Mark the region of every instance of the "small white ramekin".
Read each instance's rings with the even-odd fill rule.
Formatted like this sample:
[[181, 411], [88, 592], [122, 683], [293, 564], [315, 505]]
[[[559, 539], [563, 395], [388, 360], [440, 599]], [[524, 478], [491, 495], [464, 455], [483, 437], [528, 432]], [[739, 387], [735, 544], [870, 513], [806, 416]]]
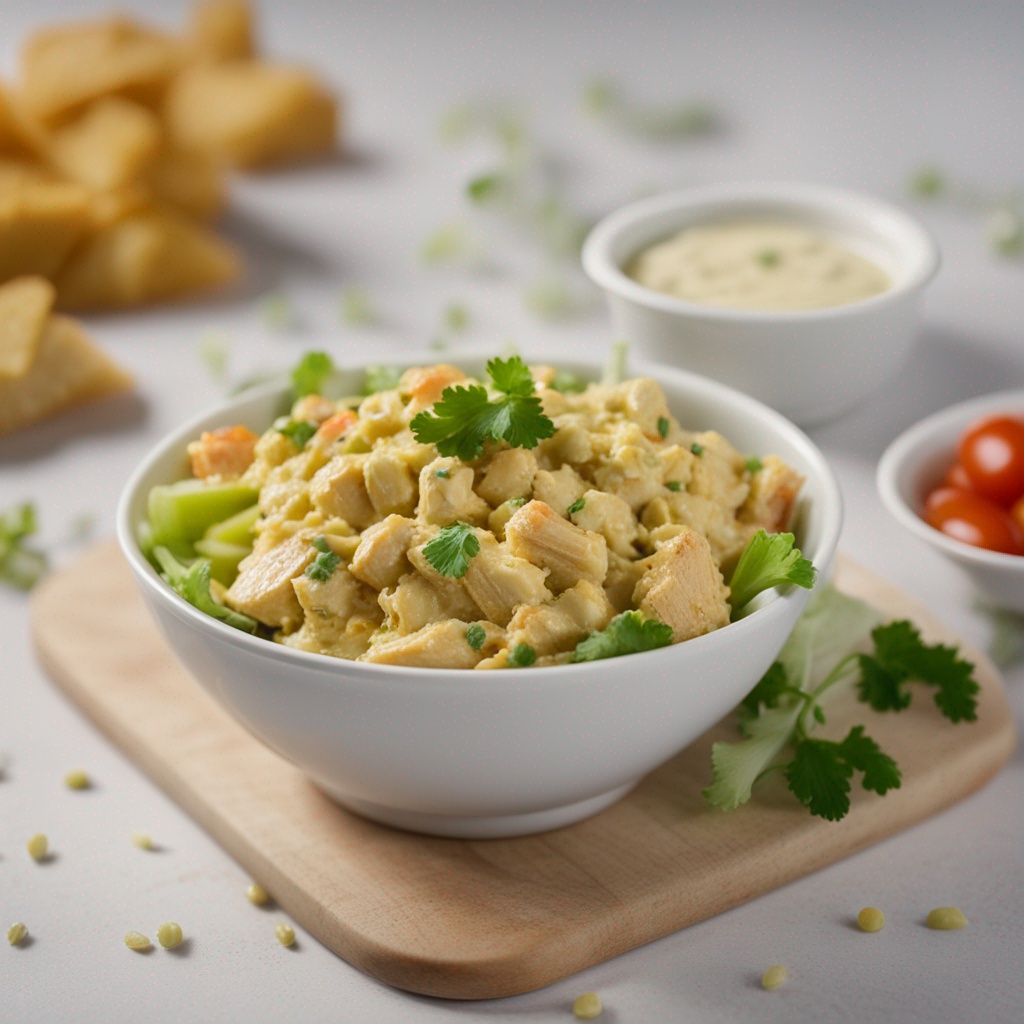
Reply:
[[1016, 389], [983, 396], [954, 405], [923, 419], [896, 438], [883, 453], [877, 469], [877, 484], [882, 502], [900, 524], [965, 570], [977, 587], [1000, 607], [1024, 612], [1024, 557], [978, 548], [950, 537], [927, 524], [922, 517], [925, 499], [930, 491], [940, 484], [955, 458], [959, 438], [970, 424], [987, 416], [997, 414], [1024, 415], [1024, 389]]
[[[928, 231], [899, 208], [869, 196], [822, 186], [793, 183], [740, 183], [692, 189], [641, 200], [608, 215], [593, 228], [582, 249], [583, 270], [606, 292], [616, 332], [635, 346], [638, 355], [718, 379], [768, 404], [803, 426], [828, 421], [862, 403], [899, 367], [914, 341], [920, 317], [920, 295], [939, 267], [939, 252]], [[737, 310], [693, 303], [641, 286], [622, 270], [636, 253], [693, 225], [741, 218], [781, 220], [806, 226], [872, 260], [890, 275], [893, 287], [876, 296], [843, 306], [788, 312]]]

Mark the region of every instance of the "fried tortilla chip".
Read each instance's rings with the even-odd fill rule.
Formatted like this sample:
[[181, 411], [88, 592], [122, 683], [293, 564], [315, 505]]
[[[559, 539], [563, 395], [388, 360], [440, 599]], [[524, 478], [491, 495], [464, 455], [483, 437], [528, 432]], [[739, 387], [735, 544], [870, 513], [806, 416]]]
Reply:
[[188, 34], [194, 48], [202, 58], [214, 61], [251, 58], [255, 56], [254, 31], [254, 15], [250, 4], [245, 0], [200, 0], [193, 5]]
[[0, 381], [23, 377], [29, 370], [35, 357], [44, 328], [51, 311], [56, 293], [52, 284], [42, 276], [19, 277], [0, 286]]
[[6, 434], [65, 410], [131, 388], [132, 379], [95, 346], [76, 321], [60, 315], [50, 317], [44, 328], [33, 363], [27, 373], [15, 380], [0, 379], [0, 435]]
[[92, 225], [91, 193], [82, 186], [71, 183], [23, 182], [0, 192], [0, 282], [22, 275], [37, 274], [53, 279], [73, 248]]

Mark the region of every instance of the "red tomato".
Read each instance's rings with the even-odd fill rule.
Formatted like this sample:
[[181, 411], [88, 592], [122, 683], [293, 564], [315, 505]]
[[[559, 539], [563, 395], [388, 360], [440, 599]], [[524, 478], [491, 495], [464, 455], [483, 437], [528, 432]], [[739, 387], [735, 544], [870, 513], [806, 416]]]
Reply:
[[946, 487], [932, 491], [925, 503], [925, 520], [933, 527], [953, 538], [968, 544], [990, 550], [1013, 554], [1024, 554], [1024, 539], [1021, 531], [1014, 519], [1005, 509], [977, 494]]
[[1024, 496], [1015, 502], [1010, 511], [1011, 516], [1020, 530], [1024, 535]]
[[972, 481], [961, 463], [957, 462], [951, 466], [944, 479], [944, 486], [972, 492], [974, 488]]
[[959, 446], [959, 459], [973, 485], [973, 489], [983, 496], [1008, 507], [1024, 494], [1024, 422], [1010, 416], [994, 416], [981, 421], [968, 428], [961, 438]]

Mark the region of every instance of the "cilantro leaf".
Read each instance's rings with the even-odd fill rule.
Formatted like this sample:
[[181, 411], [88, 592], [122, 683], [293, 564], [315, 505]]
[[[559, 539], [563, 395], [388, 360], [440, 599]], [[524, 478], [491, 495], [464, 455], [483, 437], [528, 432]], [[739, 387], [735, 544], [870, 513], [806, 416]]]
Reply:
[[174, 590], [189, 603], [206, 614], [247, 633], [256, 633], [259, 624], [255, 618], [236, 612], [215, 600], [211, 592], [211, 561], [207, 558], [201, 558], [188, 565], [179, 562], [166, 547], [155, 546], [152, 553], [160, 568], [161, 578]]
[[486, 639], [486, 632], [483, 626], [479, 623], [472, 623], [467, 629], [465, 633], [465, 638], [469, 646], [473, 649], [479, 651], [482, 647]]
[[877, 743], [870, 737], [864, 734], [864, 726], [854, 726], [840, 744], [841, 755], [852, 768], [863, 773], [862, 785], [867, 790], [883, 795], [891, 789], [898, 789], [901, 784], [901, 774], [894, 760], [882, 752]]
[[402, 372], [401, 368], [389, 366], [368, 366], [365, 371], [363, 395], [371, 395], [383, 391], [393, 390], [398, 387]]
[[668, 435], [670, 428], [670, 420], [666, 417], [659, 417], [657, 424], [657, 430], [660, 437], [664, 439]]
[[458, 522], [442, 528], [438, 535], [424, 546], [423, 553], [430, 565], [442, 575], [457, 578], [464, 576], [468, 568], [469, 560], [479, 552], [480, 543], [472, 527], [462, 522]]
[[891, 670], [869, 655], [860, 654], [857, 659], [860, 672], [858, 687], [859, 698], [877, 711], [897, 711], [905, 709], [911, 703], [911, 695], [904, 685], [906, 677], [903, 672]]
[[849, 780], [853, 773], [853, 768], [841, 754], [839, 745], [831, 741], [804, 738], [797, 746], [793, 759], [784, 769], [784, 774], [791, 791], [811, 813], [831, 821], [838, 821], [846, 815], [850, 806], [849, 794], [850, 788]]
[[532, 666], [535, 663], [537, 656], [535, 649], [531, 646], [523, 643], [519, 643], [514, 646], [511, 651], [508, 658], [507, 664], [509, 668], [524, 668]]
[[567, 509], [567, 515], [572, 515], [584, 509], [586, 502], [584, 498], [580, 497], [570, 504]]
[[38, 530], [38, 518], [35, 504], [26, 502], [0, 511], [0, 580], [22, 590], [29, 590], [48, 570], [48, 559], [45, 553], [24, 545], [24, 540]]
[[327, 353], [314, 351], [305, 353], [291, 373], [291, 378], [294, 395], [297, 399], [309, 394], [320, 394], [327, 380], [334, 371], [333, 361]]
[[767, 589], [789, 583], [808, 589], [814, 586], [816, 571], [811, 562], [802, 556], [800, 550], [795, 547], [795, 536], [790, 533], [767, 534], [764, 530], [759, 530], [751, 539], [744, 550], [730, 580], [732, 612], [734, 618], [757, 595]]
[[451, 386], [443, 391], [440, 401], [415, 416], [409, 425], [419, 443], [435, 444], [440, 454], [470, 461], [479, 455], [488, 440], [505, 441], [515, 447], [532, 448], [555, 432], [554, 424], [544, 413], [528, 368], [519, 356], [504, 359], [496, 358], [489, 361], [487, 368], [494, 389], [501, 396], [491, 399], [483, 385]]
[[776, 707], [790, 684], [788, 674], [785, 665], [779, 661], [775, 661], [769, 668], [762, 678], [742, 701], [740, 707], [741, 714], [752, 716], [756, 716], [762, 706], [766, 708]]
[[763, 463], [761, 459], [755, 455], [749, 455], [745, 461], [745, 467], [748, 473], [753, 475], [759, 472], [763, 467]]
[[323, 583], [327, 582], [342, 560], [331, 548], [324, 536], [319, 535], [311, 543], [318, 553], [314, 560], [305, 568], [305, 575], [315, 581]]
[[572, 662], [584, 662], [653, 650], [670, 644], [672, 640], [672, 628], [654, 618], [644, 618], [641, 612], [635, 610], [625, 612], [615, 616], [604, 630], [592, 633], [577, 644], [572, 656]]
[[690, 447], [693, 455], [699, 457], [703, 456], [705, 451], [705, 447], [697, 442], [693, 442]]
[[669, 481], [665, 484], [667, 489], [673, 492], [680, 492], [682, 488], [681, 482], [677, 480]]
[[302, 450], [318, 429], [318, 425], [312, 421], [296, 420], [283, 417], [274, 423], [274, 427], [278, 432], [289, 438], [298, 449]]

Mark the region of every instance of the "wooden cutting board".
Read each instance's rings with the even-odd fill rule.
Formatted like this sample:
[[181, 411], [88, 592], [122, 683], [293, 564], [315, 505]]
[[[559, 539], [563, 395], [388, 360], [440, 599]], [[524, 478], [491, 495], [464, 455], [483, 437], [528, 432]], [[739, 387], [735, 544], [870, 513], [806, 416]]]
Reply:
[[34, 634], [40, 658], [56, 682], [126, 752], [273, 894], [282, 907], [340, 957], [390, 985], [433, 996], [472, 999], [506, 996], [537, 988], [734, 906], [816, 870], [937, 812], [972, 792], [995, 774], [1011, 754], [1015, 729], [1000, 679], [988, 660], [937, 623], [919, 604], [860, 567], [843, 561], [837, 577], [840, 588], [870, 601], [890, 617], [911, 617], [929, 639], [959, 644], [976, 666], [981, 689], [978, 722], [954, 727], [924, 698], [899, 715], [879, 715], [852, 701], [829, 705], [830, 727], [844, 732], [852, 720], [870, 721], [869, 731], [902, 766], [903, 786], [883, 799], [856, 788], [850, 815], [837, 825], [813, 818], [785, 792], [766, 783], [750, 804], [729, 815], [710, 810], [699, 794], [709, 780], [709, 748], [714, 739], [736, 737], [731, 724], [720, 725], [650, 776], [624, 800], [589, 821], [543, 835], [507, 840], [470, 841], [426, 838], [366, 822], [335, 805], [288, 763], [262, 746], [211, 699], [176, 662], [140, 600], [117, 546], [104, 543], [40, 584], [33, 597]]

